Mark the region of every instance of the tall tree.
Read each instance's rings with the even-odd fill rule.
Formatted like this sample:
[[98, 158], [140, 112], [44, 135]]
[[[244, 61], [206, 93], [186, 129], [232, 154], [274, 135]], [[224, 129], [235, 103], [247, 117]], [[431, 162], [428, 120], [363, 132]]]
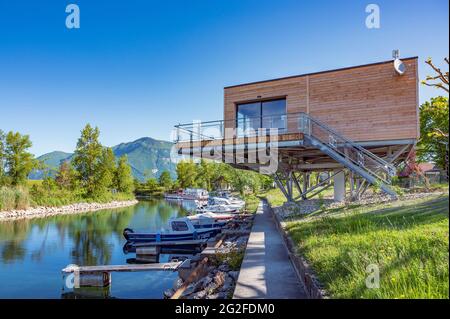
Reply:
[[176, 169], [179, 183], [181, 188], [185, 188], [194, 187], [196, 186], [197, 170], [196, 165], [194, 162], [190, 161], [180, 161], [177, 165]]
[[116, 165], [115, 158], [113, 152], [111, 148], [105, 147], [102, 151], [101, 157], [98, 163], [98, 167], [96, 170], [94, 178], [95, 182], [95, 194], [100, 195], [105, 193], [113, 187], [113, 181], [115, 176], [116, 170]]
[[25, 183], [30, 172], [36, 167], [37, 163], [32, 154], [27, 151], [32, 145], [28, 135], [21, 135], [20, 133], [11, 131], [6, 136], [4, 150], [4, 158], [6, 169], [6, 174], [9, 180], [12, 185], [17, 185]]
[[0, 132], [0, 186], [2, 186], [5, 181], [4, 179], [5, 177], [5, 135], [3, 131], [1, 129]]
[[169, 172], [165, 170], [165, 171], [162, 172], [159, 178], [159, 185], [165, 189], [166, 190], [170, 189], [172, 186], [173, 182], [171, 176]]
[[74, 188], [75, 180], [75, 172], [70, 162], [71, 161], [66, 160], [61, 163], [61, 164], [58, 171], [56, 176], [55, 179], [56, 184], [61, 188], [66, 189], [72, 189]]
[[74, 169], [76, 169], [78, 178], [82, 187], [85, 189], [88, 196], [94, 195], [96, 190], [96, 171], [99, 167], [103, 152], [103, 148], [98, 140], [100, 132], [97, 127], [94, 128], [88, 123], [81, 132], [81, 136], [78, 140], [73, 160]]
[[119, 192], [128, 193], [128, 194], [133, 192], [134, 188], [134, 182], [130, 165], [128, 164], [128, 160], [126, 155], [120, 157], [118, 163], [115, 176], [115, 182], [114, 184], [116, 188]]
[[420, 106], [420, 139], [418, 145], [418, 150], [417, 155], [421, 161], [434, 161], [441, 168], [448, 172], [448, 145], [449, 123], [449, 107], [448, 98], [440, 96], [441, 97], [432, 98], [430, 102], [427, 101]]
[[150, 192], [154, 192], [154, 191], [158, 190], [159, 186], [158, 181], [154, 178], [149, 178], [145, 184], [146, 186]]

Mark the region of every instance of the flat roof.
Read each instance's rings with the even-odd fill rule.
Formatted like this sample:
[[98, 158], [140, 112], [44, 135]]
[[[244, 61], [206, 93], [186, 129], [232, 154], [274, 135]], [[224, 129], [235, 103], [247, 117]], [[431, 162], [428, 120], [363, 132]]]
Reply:
[[[224, 89], [250, 85], [255, 84], [269, 82], [294, 78], [320, 74], [333, 72], [364, 67], [377, 65], [391, 63], [395, 60], [392, 59], [391, 60], [361, 65], [354, 66], [335, 69], [316, 72], [290, 76], [283, 77], [271, 79], [252, 82], [245, 83], [234, 85], [229, 86], [225, 86]], [[401, 58], [402, 61], [410, 60], [414, 59], [418, 59], [418, 55], [413, 57]]]

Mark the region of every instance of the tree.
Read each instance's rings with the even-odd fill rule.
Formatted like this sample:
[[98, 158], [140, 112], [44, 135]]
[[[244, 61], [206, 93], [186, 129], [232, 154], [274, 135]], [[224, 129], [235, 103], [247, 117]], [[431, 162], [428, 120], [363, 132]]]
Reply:
[[198, 166], [198, 168], [197, 179], [196, 179], [198, 186], [200, 186], [210, 191], [212, 190], [213, 179], [214, 173], [214, 163], [206, 161], [203, 158]]
[[66, 160], [61, 163], [61, 164], [58, 171], [56, 176], [55, 179], [56, 184], [61, 188], [66, 189], [74, 189], [75, 179], [75, 171], [72, 166], [70, 162], [71, 161]]
[[159, 189], [159, 185], [157, 179], [155, 178], [149, 178], [146, 183], [146, 186], [150, 192], [154, 192], [158, 190]]
[[[431, 58], [430, 59], [429, 57], [425, 63], [429, 65], [433, 70], [436, 74], [431, 76], [430, 75], [426, 77], [426, 79], [421, 83], [424, 84], [424, 85], [437, 88], [442, 89], [448, 93], [449, 93], [449, 71], [445, 72], [441, 71], [441, 69], [435, 66]], [[444, 60], [447, 64], [448, 65], [449, 64], [449, 60], [448, 58], [444, 58]], [[429, 82], [431, 81], [438, 81], [436, 82]]]
[[90, 124], [87, 124], [81, 132], [81, 136], [78, 140], [73, 160], [73, 165], [77, 172], [77, 175], [81, 185], [85, 190], [87, 195], [90, 196], [95, 195], [96, 189], [97, 191], [96, 178], [97, 170], [103, 154], [103, 148], [98, 140], [100, 132], [98, 128], [92, 128]]
[[449, 122], [449, 107], [448, 98], [440, 96], [441, 97], [432, 98], [430, 102], [426, 102], [420, 106], [420, 139], [418, 145], [418, 156], [421, 161], [433, 161], [448, 173], [448, 144]]
[[36, 167], [37, 163], [32, 154], [27, 151], [32, 145], [28, 135], [21, 135], [20, 133], [11, 131], [6, 135], [4, 149], [4, 156], [3, 154], [6, 170], [6, 175], [12, 185], [17, 185], [25, 183], [30, 172]]
[[115, 158], [113, 152], [111, 148], [105, 147], [102, 151], [101, 157], [98, 163], [98, 167], [96, 170], [94, 178], [95, 184], [95, 194], [100, 195], [105, 193], [113, 187], [113, 181], [115, 176], [116, 170], [116, 165]]
[[196, 186], [196, 182], [197, 174], [196, 164], [191, 161], [180, 161], [177, 165], [176, 169], [179, 183], [181, 188], [185, 188], [194, 187]]
[[0, 131], [0, 185], [1, 187], [4, 183], [5, 173], [5, 135], [3, 131], [1, 129]]
[[127, 156], [125, 155], [120, 157], [118, 163], [115, 175], [115, 180], [114, 184], [117, 190], [117, 191], [125, 193], [132, 193], [134, 189], [134, 183], [131, 168], [129, 164], [128, 163]]
[[165, 171], [162, 172], [159, 178], [159, 185], [165, 189], [166, 190], [170, 189], [172, 186], [173, 182], [171, 176], [169, 172], [165, 170]]

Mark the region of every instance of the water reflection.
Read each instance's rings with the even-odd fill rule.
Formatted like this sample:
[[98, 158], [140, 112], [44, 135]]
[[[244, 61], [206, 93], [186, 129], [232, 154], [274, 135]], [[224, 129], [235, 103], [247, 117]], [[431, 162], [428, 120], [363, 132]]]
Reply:
[[[0, 297], [56, 297], [60, 287], [60, 270], [68, 264], [87, 265], [98, 265], [115, 263], [123, 264], [127, 261], [122, 249], [125, 241], [121, 233], [125, 227], [153, 231], [164, 228], [170, 218], [186, 214], [188, 210], [176, 204], [163, 201], [153, 200], [141, 202], [132, 207], [83, 214], [63, 215], [44, 218], [0, 222], [0, 279], [2, 283], [0, 287]], [[23, 271], [30, 277], [29, 281], [24, 280]], [[15, 286], [13, 290], [6, 289], [8, 285]], [[45, 286], [37, 285], [37, 281], [45, 284]]]

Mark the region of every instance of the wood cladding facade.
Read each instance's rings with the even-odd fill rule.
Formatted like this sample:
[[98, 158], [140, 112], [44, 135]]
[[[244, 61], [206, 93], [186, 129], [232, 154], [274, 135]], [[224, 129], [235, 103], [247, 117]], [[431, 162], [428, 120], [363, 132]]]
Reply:
[[235, 121], [237, 104], [254, 101], [281, 98], [286, 98], [288, 121], [288, 132], [297, 132], [298, 124], [295, 116], [290, 117], [289, 114], [305, 112], [327, 124], [338, 132], [355, 141], [381, 141], [411, 139], [417, 139], [419, 135], [418, 128], [418, 62], [417, 58], [402, 59], [406, 67], [406, 72], [400, 76], [395, 72], [392, 61], [318, 73], [240, 85], [224, 88], [224, 117], [227, 127], [234, 127]]

